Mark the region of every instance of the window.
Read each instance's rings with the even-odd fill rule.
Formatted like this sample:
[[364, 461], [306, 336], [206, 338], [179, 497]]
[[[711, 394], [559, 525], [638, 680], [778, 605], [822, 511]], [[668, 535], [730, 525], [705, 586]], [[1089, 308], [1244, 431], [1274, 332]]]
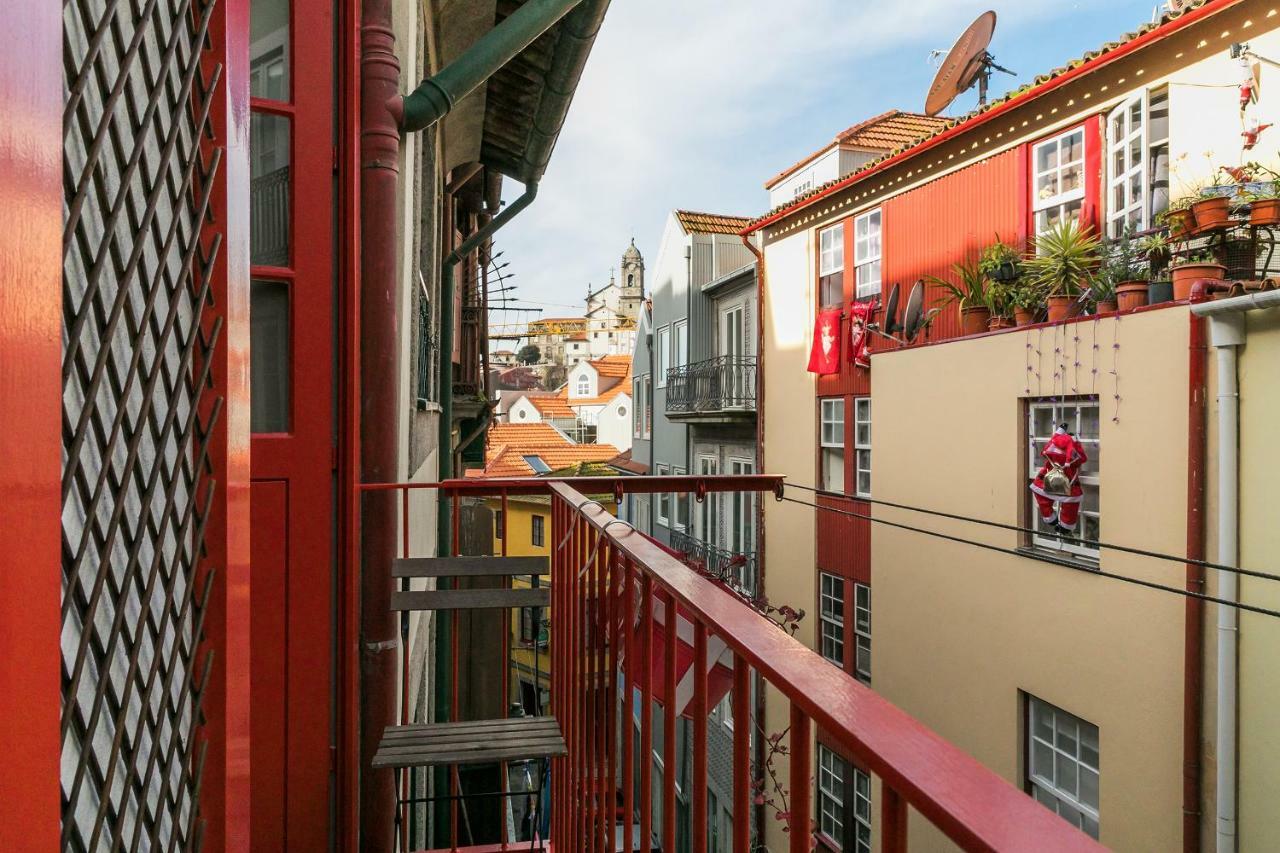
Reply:
[[[728, 493], [728, 550], [734, 554], [746, 554], [748, 558], [738, 571], [737, 581], [740, 588], [754, 596], [756, 582], [752, 557], [755, 547], [754, 527], [755, 517], [755, 495], [750, 492], [735, 491]], [[729, 473], [736, 476], [754, 474], [754, 464], [751, 460], [730, 458], [729, 463]]]
[[[1028, 490], [1031, 511], [1029, 517], [1037, 532], [1030, 537], [1032, 546], [1096, 559], [1099, 552], [1095, 544], [1100, 537], [1100, 463], [1099, 406], [1096, 398], [1061, 402], [1033, 401], [1028, 408], [1028, 482], [1033, 481], [1045, 461], [1041, 453], [1052, 437], [1056, 426], [1065, 423], [1083, 447], [1088, 460], [1080, 469], [1079, 480], [1083, 493], [1079, 508], [1079, 519], [1067, 534], [1044, 523], [1035, 499], [1036, 495]], [[1063, 505], [1058, 504], [1059, 513]]]
[[856, 298], [860, 299], [877, 294], [881, 291], [881, 226], [882, 222], [881, 211], [877, 209], [856, 218], [854, 225], [854, 249], [856, 273]]
[[661, 388], [666, 386], [667, 375], [670, 365], [670, 327], [665, 326], [657, 330], [656, 341], [656, 350], [657, 386]]
[[[869, 775], [852, 766], [819, 742], [818, 747], [819, 766], [818, 771], [818, 828], [826, 843], [838, 850], [848, 850], [854, 853], [871, 853], [871, 788]], [[846, 807], [849, 778], [852, 780], [852, 831], [847, 830], [846, 823], [849, 816]]]
[[708, 787], [706, 804], [707, 826], [707, 853], [719, 853], [720, 849], [719, 814], [719, 802], [713, 791]]
[[584, 374], [579, 376], [576, 383], [575, 396], [582, 397], [591, 396], [591, 383], [590, 376]]
[[1109, 114], [1107, 122], [1107, 230], [1110, 237], [1120, 237], [1127, 225], [1137, 232], [1153, 227], [1156, 215], [1167, 209], [1169, 200], [1169, 104], [1167, 88], [1145, 91], [1120, 104]]
[[644, 395], [643, 417], [644, 419], [643, 438], [647, 439], [651, 437], [651, 429], [653, 420], [652, 415], [652, 404], [653, 400], [652, 387], [652, 377], [647, 374], [644, 377], [643, 391]]
[[843, 241], [844, 225], [841, 223], [819, 232], [819, 256], [820, 260], [819, 275], [820, 305], [825, 308], [842, 305], [843, 299]]
[[643, 377], [634, 377], [632, 394], [633, 398], [636, 402], [636, 408], [633, 414], [633, 438], [641, 438], [643, 435], [643, 417], [644, 407], [643, 384]]
[[867, 684], [871, 684], [871, 589], [868, 585], [854, 582], [854, 614], [855, 654], [854, 668], [856, 677]]
[[[718, 547], [721, 540], [719, 532], [720, 524], [720, 504], [722, 493], [708, 493], [699, 505], [698, 510], [696, 535], [701, 541]], [[700, 455], [697, 461], [697, 474], [704, 476], [711, 476], [719, 473], [718, 466], [719, 461], [717, 457], [708, 455]]]
[[525, 607], [520, 609], [520, 624], [519, 631], [520, 643], [527, 645], [533, 645], [538, 636], [538, 627], [537, 608], [529, 607]]
[[533, 515], [531, 521], [531, 544], [534, 546], [543, 546], [545, 543], [545, 517], [541, 515]]
[[793, 195], [793, 199], [799, 197], [803, 194], [813, 189], [813, 180], [811, 176], [803, 180], [797, 182], [794, 186]]
[[828, 398], [820, 401], [820, 450], [821, 454], [820, 487], [827, 491], [844, 492], [844, 424], [845, 402], [843, 398]]
[[860, 397], [854, 399], [854, 439], [855, 461], [855, 491], [858, 496], [869, 497], [871, 493], [871, 397]]
[[820, 643], [822, 656], [843, 669], [844, 663], [844, 579], [825, 572], [820, 572], [820, 609], [821, 631]]
[[1032, 156], [1033, 209], [1035, 213], [1036, 233], [1041, 235], [1063, 220], [1080, 214], [1085, 196], [1084, 167], [1084, 130], [1077, 128], [1035, 145]]
[[688, 362], [688, 325], [687, 320], [682, 320], [673, 324], [673, 344], [672, 363], [675, 368], [684, 367]]
[[[670, 504], [671, 506], [671, 494], [668, 492], [659, 492], [657, 495], [658, 506], [657, 507], [657, 519], [658, 523], [664, 526], [669, 526], [671, 517]], [[666, 476], [670, 474], [670, 470], [668, 466], [660, 464], [655, 467], [657, 476]]]
[[497, 539], [501, 539], [505, 537], [505, 514], [503, 510], [496, 510], [494, 514], [495, 522], [495, 536]]
[[[673, 493], [672, 497], [674, 514], [673, 525], [675, 529], [683, 531], [689, 529], [689, 502], [690, 496], [686, 493]], [[687, 471], [683, 468], [672, 467], [671, 471], [672, 475], [682, 477], [687, 475]]]
[[1026, 787], [1035, 799], [1095, 839], [1099, 837], [1099, 728], [1033, 696], [1027, 696], [1026, 725]]

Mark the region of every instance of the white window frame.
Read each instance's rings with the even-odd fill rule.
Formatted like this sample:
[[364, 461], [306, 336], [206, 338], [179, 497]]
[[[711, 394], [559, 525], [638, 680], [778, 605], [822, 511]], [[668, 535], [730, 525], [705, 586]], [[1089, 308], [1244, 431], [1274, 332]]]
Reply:
[[1027, 749], [1025, 781], [1030, 794], [1039, 802], [1094, 838], [1099, 839], [1100, 736], [1099, 727], [1027, 693], [1025, 727]]
[[[671, 492], [672, 502], [672, 529], [684, 532], [688, 530], [690, 525], [688, 493]], [[682, 477], [688, 475], [685, 468], [672, 466], [671, 471], [672, 476]]]
[[591, 383], [590, 376], [586, 374], [581, 374], [577, 380], [575, 390], [575, 396], [582, 397], [591, 396]]
[[[820, 399], [820, 434], [819, 487], [825, 492], [844, 493], [844, 467], [845, 450], [844, 437], [845, 399], [841, 397], [830, 397]], [[828, 458], [839, 458], [840, 480], [838, 488], [833, 488], [825, 481], [828, 468]], [[834, 414], [838, 410], [838, 419]]]
[[[1056, 213], [1055, 222], [1072, 213], [1078, 216], [1083, 207], [1087, 181], [1085, 166], [1087, 159], [1088, 139], [1083, 126], [1076, 126], [1052, 137], [1033, 144], [1030, 161], [1033, 217], [1036, 234], [1045, 233], [1051, 226], [1050, 217]], [[1078, 135], [1080, 139], [1080, 157], [1063, 164], [1061, 160], [1064, 141]], [[1054, 164], [1043, 169], [1039, 168], [1040, 151], [1051, 146], [1057, 148]], [[1075, 188], [1065, 191], [1060, 190], [1063, 177], [1071, 172], [1072, 168], [1078, 166], [1078, 183]], [[1052, 175], [1057, 188], [1056, 192], [1041, 196], [1041, 180]]]
[[633, 378], [633, 397], [636, 404], [633, 408], [632, 414], [633, 428], [633, 438], [642, 438], [643, 434], [643, 413], [644, 409], [643, 382], [643, 376], [637, 376]]
[[[1028, 439], [1028, 483], [1032, 482], [1044, 462], [1041, 452], [1051, 437], [1053, 428], [1057, 423], [1067, 422], [1083, 446], [1090, 460], [1081, 467], [1079, 481], [1085, 493], [1075, 532], [1077, 538], [1096, 541], [1100, 538], [1100, 436], [1086, 436], [1085, 426], [1090, 422], [1086, 413], [1090, 410], [1096, 413], [1092, 420], [1100, 433], [1101, 417], [1099, 403], [1096, 397], [1084, 399], [1055, 402], [1047, 401], [1033, 401], [1028, 405], [1026, 428]], [[1043, 531], [1034, 494], [1028, 489], [1027, 494], [1030, 505], [1029, 524], [1036, 532], [1031, 535], [1031, 542], [1034, 547], [1077, 556], [1096, 561], [1100, 550]], [[1048, 412], [1048, 433], [1036, 429], [1037, 414]], [[1087, 531], [1091, 521], [1093, 525], [1093, 535]], [[1086, 509], [1092, 503], [1096, 509]]]
[[[819, 306], [825, 309], [843, 304], [843, 277], [838, 275], [843, 272], [844, 264], [844, 221], [818, 232], [819, 251]], [[828, 293], [823, 283], [829, 276], [837, 276], [834, 280], [835, 294]]]
[[644, 394], [645, 398], [643, 438], [647, 439], [651, 438], [652, 433], [653, 413], [653, 394], [652, 377], [648, 374], [644, 374]]
[[823, 571], [819, 571], [819, 606], [820, 624], [819, 651], [823, 658], [843, 669], [845, 649], [845, 622], [844, 617], [845, 595], [845, 578]]
[[883, 221], [881, 208], [876, 208], [854, 218], [854, 255], [856, 288], [854, 298], [861, 299], [880, 293], [882, 285]]
[[[657, 492], [657, 501], [656, 518], [659, 525], [670, 528], [670, 505], [671, 493], [667, 492]], [[661, 476], [668, 476], [670, 472], [669, 466], [663, 464], [659, 464], [655, 466], [656, 475]]]
[[671, 330], [669, 326], [662, 326], [657, 331], [655, 338], [655, 353], [657, 361], [657, 387], [662, 388], [666, 387], [666, 379], [670, 364], [670, 358], [671, 352], [670, 348]]
[[845, 823], [846, 813], [845, 809], [846, 775], [852, 775], [854, 834], [854, 847], [852, 853], [871, 853], [871, 780], [868, 774], [851, 765], [823, 744], [818, 742], [817, 828], [825, 843], [838, 851], [844, 849]]
[[[705, 496], [698, 509], [696, 520], [696, 537], [703, 542], [719, 548], [721, 544], [720, 526], [722, 493], [710, 493]], [[703, 453], [698, 456], [696, 466], [699, 477], [719, 475], [719, 460], [716, 455]]]
[[688, 320], [680, 320], [672, 324], [672, 344], [673, 348], [671, 364], [677, 368], [686, 366], [688, 362]]
[[[1155, 87], [1138, 93], [1120, 103], [1108, 114], [1106, 122], [1106, 149], [1107, 189], [1104, 202], [1108, 237], [1120, 238], [1127, 223], [1135, 231], [1143, 231], [1153, 227], [1155, 216], [1168, 208], [1169, 159], [1168, 116], [1169, 100], [1167, 87]], [[1153, 101], [1163, 113], [1161, 120], [1163, 131], [1158, 138], [1153, 138]]]
[[747, 345], [745, 327], [745, 306], [741, 304], [736, 304], [722, 309], [721, 316], [719, 350], [718, 355], [735, 358], [745, 356], [747, 352]]
[[854, 474], [854, 491], [857, 496], [867, 498], [871, 496], [872, 451], [871, 444], [871, 426], [872, 410], [871, 397], [854, 397], [854, 435], [853, 440], [855, 469]]
[[854, 673], [857, 678], [867, 684], [871, 684], [872, 665], [871, 660], [872, 645], [871, 626], [871, 586], [858, 582], [854, 582], [854, 635], [855, 639], [854, 662]]

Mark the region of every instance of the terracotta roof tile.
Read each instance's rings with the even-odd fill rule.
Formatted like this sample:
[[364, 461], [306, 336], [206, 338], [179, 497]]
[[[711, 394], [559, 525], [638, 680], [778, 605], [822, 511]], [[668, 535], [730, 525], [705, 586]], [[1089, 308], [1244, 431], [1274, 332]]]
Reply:
[[[1116, 49], [1195, 10], [1214, 4], [1227, 5], [1231, 0], [1188, 0], [1182, 8], [1167, 11], [1156, 21], [1146, 23], [1110, 42], [1044, 74], [1036, 76], [1033, 81], [992, 100], [963, 116], [944, 120], [939, 127], [870, 161], [852, 173], [817, 186], [794, 199], [786, 202], [751, 220], [743, 230], [753, 230], [762, 222], [783, 213], [789, 214], [805, 207], [817, 196], [840, 184], [853, 184], [865, 173], [876, 168], [886, 160], [907, 153], [947, 130], [976, 121], [986, 113], [1009, 102], [1034, 98], [1042, 86], [1077, 68], [1103, 59]], [[792, 169], [805, 165], [803, 161]]]
[[567, 394], [563, 391], [537, 395], [530, 395], [526, 398], [544, 417], [557, 418], [573, 418], [577, 415], [568, 404]]
[[648, 466], [641, 462], [632, 460], [632, 449], [629, 449], [609, 460], [606, 464], [615, 469], [625, 471], [631, 474], [640, 475], [648, 474]]
[[615, 446], [607, 444], [572, 444], [561, 436], [562, 444], [525, 445], [491, 445], [486, 458], [486, 466], [482, 469], [471, 469], [466, 472], [467, 478], [536, 477], [534, 470], [523, 457], [528, 456], [537, 456], [554, 472], [584, 463], [603, 463], [617, 456], [618, 450]]
[[832, 142], [821, 148], [769, 179], [764, 188], [769, 189], [836, 146], [841, 145], [888, 152], [947, 126], [950, 120], [897, 110], [890, 110], [851, 126], [839, 133]]
[[688, 233], [709, 234], [724, 234], [737, 235], [747, 224], [750, 218], [681, 210], [675, 210], [675, 215], [682, 228]]
[[630, 355], [609, 355], [589, 362], [603, 377], [622, 378], [630, 376], [632, 359]]

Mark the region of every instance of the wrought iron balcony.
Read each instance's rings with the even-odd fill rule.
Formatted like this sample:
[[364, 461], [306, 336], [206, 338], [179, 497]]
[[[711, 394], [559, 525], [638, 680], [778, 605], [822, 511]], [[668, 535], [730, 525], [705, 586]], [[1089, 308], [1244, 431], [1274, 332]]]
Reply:
[[671, 535], [671, 548], [682, 554], [690, 566], [731, 586], [749, 598], [754, 598], [757, 592], [757, 556], [755, 552], [741, 553], [718, 547], [684, 531], [672, 530]]
[[755, 356], [720, 356], [669, 369], [666, 388], [666, 414], [674, 418], [696, 418], [700, 416], [733, 417], [754, 416], [756, 408], [757, 361]]

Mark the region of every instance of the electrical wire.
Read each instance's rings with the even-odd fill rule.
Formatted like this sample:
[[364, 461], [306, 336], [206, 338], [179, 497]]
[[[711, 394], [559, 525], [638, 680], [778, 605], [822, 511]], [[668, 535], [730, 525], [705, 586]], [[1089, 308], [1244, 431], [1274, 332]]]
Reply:
[[[1049, 559], [1055, 564], [1075, 571], [1104, 577], [1148, 588], [1171, 593], [1280, 619], [1280, 612], [1239, 602], [1233, 602], [1213, 596], [1110, 572], [1101, 569], [1077, 564], [1071, 561]], [[819, 510], [861, 519], [883, 525], [1013, 556], [1026, 557], [1026, 552], [1017, 549], [994, 545], [873, 517], [869, 515], [816, 504], [785, 496], [781, 500]]]
[[[1271, 581], [1280, 581], [1280, 575], [1233, 566], [1225, 565], [1209, 561], [1087, 539], [1080, 537], [1070, 537], [1070, 541], [1089, 547], [1110, 550], [1248, 576]], [[829, 495], [899, 509], [1011, 531], [1037, 535], [1043, 532], [1034, 528], [983, 519], [844, 493], [818, 489], [814, 487], [784, 481], [785, 486], [819, 494]]]

